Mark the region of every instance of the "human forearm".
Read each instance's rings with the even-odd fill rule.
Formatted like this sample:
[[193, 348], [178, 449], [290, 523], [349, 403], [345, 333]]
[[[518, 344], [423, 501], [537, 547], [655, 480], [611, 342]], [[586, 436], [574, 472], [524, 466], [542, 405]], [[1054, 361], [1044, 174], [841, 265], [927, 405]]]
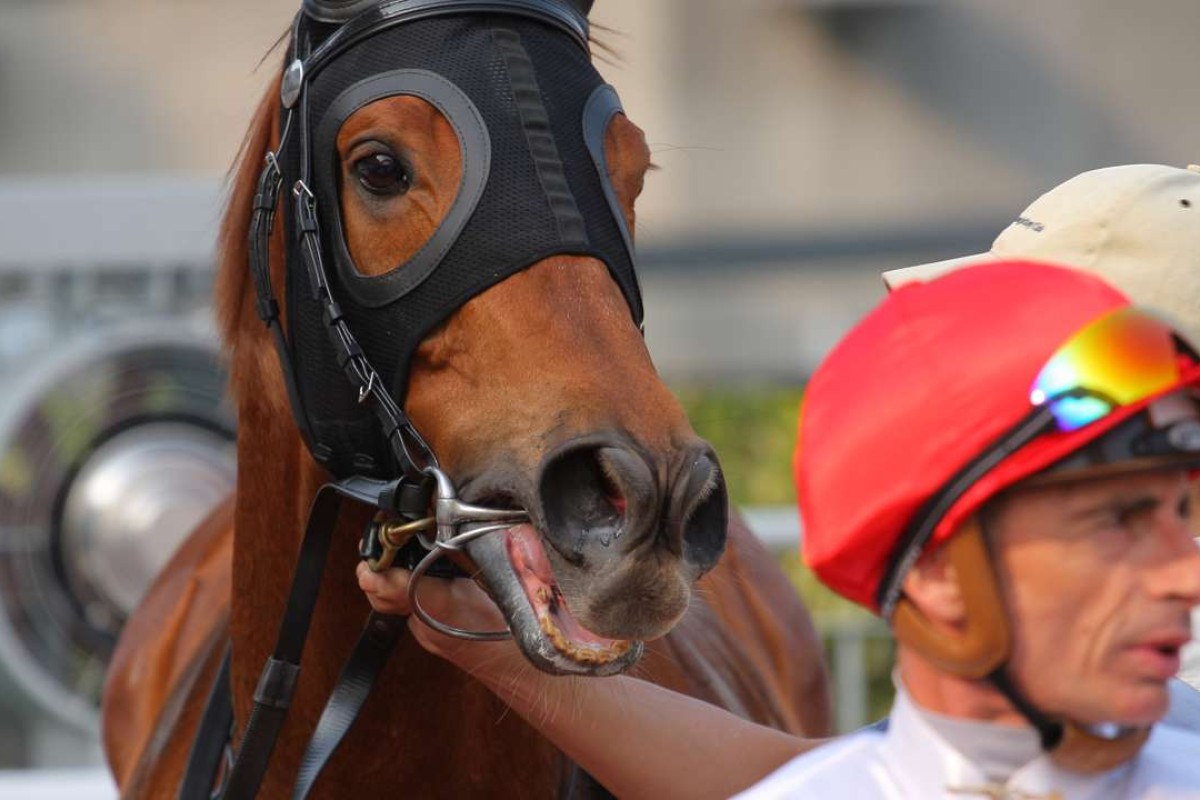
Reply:
[[[820, 744], [745, 721], [717, 707], [629, 676], [599, 677], [553, 676], [533, 668], [512, 642], [466, 642], [441, 635], [414, 619], [409, 624], [414, 638], [429, 651], [441, 655], [483, 683], [541, 733], [613, 793], [622, 798], [724, 798], [753, 783], [800, 752]], [[494, 604], [469, 580], [433, 582], [423, 603], [435, 616], [467, 629], [492, 630], [504, 624]], [[377, 612], [408, 614], [408, 572], [399, 569], [376, 575], [360, 567], [360, 583]]]
[[557, 677], [529, 671], [519, 680], [505, 680], [491, 673], [477, 675], [487, 686], [617, 797], [626, 798], [726, 798], [757, 781], [799, 753], [818, 744], [816, 740], [805, 740], [743, 720], [714, 706], [627, 675], [608, 678]]

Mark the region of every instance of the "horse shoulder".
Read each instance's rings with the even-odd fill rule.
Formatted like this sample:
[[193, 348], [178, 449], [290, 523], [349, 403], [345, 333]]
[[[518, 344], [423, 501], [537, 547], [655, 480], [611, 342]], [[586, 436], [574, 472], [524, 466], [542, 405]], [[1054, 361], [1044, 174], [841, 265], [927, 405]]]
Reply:
[[663, 639], [649, 648], [644, 675], [651, 680], [715, 704], [748, 719], [809, 738], [832, 735], [832, 703], [821, 641], [808, 611], [777, 563], [738, 516], [731, 516], [727, 549], [717, 567], [697, 585], [693, 602], [682, 622]]
[[118, 785], [127, 787], [140, 763], [147, 760], [159, 739], [175, 726], [165, 717], [180, 714], [183, 697], [213, 659], [213, 653], [223, 652], [230, 604], [233, 533], [233, 497], [228, 499], [191, 533], [155, 581], [124, 628], [109, 667], [102, 699], [103, 738], [106, 755]]

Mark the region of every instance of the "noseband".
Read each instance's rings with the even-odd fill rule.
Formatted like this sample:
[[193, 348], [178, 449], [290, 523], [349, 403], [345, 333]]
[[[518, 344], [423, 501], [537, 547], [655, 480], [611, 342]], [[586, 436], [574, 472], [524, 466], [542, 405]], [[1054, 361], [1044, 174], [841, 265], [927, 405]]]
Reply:
[[[473, 296], [539, 261], [558, 254], [589, 256], [605, 262], [640, 327], [642, 308], [631, 237], [608, 173], [603, 137], [621, 102], [590, 65], [586, 14], [564, 0], [306, 0], [293, 28], [290, 61], [281, 81], [281, 139], [260, 173], [250, 226], [249, 253], [259, 317], [271, 329], [295, 422], [312, 457], [335, 476], [314, 498], [274, 653], [263, 668], [236, 757], [229, 745], [233, 720], [228, 680], [228, 652], [198, 729], [180, 792], [180, 798], [253, 798], [258, 792], [297, 684], [300, 662], [341, 500], [365, 504], [379, 512], [360, 542], [360, 555], [378, 572], [402, 559], [413, 571], [408, 597], [418, 618], [443, 634], [474, 640], [508, 638], [509, 631], [473, 632], [442, 624], [421, 608], [416, 591], [425, 575], [436, 574], [441, 559], [479, 537], [531, 521], [526, 511], [485, 507], [463, 502], [429, 446], [403, 410], [412, 355], [425, 336]], [[334, 148], [340, 127], [354, 112], [379, 99], [404, 95], [422, 98], [445, 116], [458, 138], [463, 161], [463, 179], [449, 212], [427, 243], [405, 262], [380, 276], [360, 272], [345, 241]], [[401, 617], [373, 614], [336, 683], [303, 758], [293, 797], [305, 797], [361, 708], [405, 623]], [[269, 247], [281, 193], [284, 201], [288, 314], [285, 331], [270, 274]], [[538, 84], [538, 67], [555, 83]]]

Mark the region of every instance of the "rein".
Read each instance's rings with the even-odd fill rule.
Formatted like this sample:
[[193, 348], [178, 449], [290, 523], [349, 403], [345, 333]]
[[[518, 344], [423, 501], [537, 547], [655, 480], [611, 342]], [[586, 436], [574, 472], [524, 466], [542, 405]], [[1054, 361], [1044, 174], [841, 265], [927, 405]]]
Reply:
[[[490, 509], [463, 503], [454, 495], [453, 485], [442, 471], [430, 467], [434, 482], [420, 484], [355, 477], [322, 486], [313, 500], [274, 651], [265, 664], [255, 691], [253, 709], [237, 753], [222, 772], [222, 761], [227, 760], [226, 744], [232, 737], [232, 699], [228, 684], [228, 650], [204, 711], [180, 789], [179, 800], [254, 798], [261, 785], [297, 686], [302, 655], [341, 503], [346, 499], [413, 519], [421, 530], [436, 530], [436, 538], [420, 542], [428, 550], [416, 565], [410, 588], [414, 590], [422, 575], [431, 574], [440, 559], [470, 540], [527, 519], [522, 512]], [[301, 763], [292, 797], [304, 799], [361, 710], [394, 645], [405, 632], [406, 618], [372, 612], [328, 699]], [[476, 639], [508, 638], [508, 632], [475, 633], [445, 626], [421, 610], [417, 614], [447, 634]], [[391, 540], [366, 557], [390, 564], [404, 548]], [[461, 525], [485, 523], [464, 533], [456, 533]], [[219, 772], [224, 783], [214, 791], [212, 786]], [[419, 516], [432, 506], [434, 516]], [[442, 570], [440, 577], [453, 577], [453, 572]]]

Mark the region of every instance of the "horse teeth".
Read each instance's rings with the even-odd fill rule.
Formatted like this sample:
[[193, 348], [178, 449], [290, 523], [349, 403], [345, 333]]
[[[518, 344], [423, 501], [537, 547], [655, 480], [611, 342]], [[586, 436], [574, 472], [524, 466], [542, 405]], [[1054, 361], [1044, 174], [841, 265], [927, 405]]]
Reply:
[[554, 622], [549, 614], [538, 614], [539, 626], [546, 637], [555, 648], [562, 654], [580, 664], [589, 665], [595, 665], [607, 663], [619, 657], [628, 651], [633, 644], [627, 640], [617, 641], [603, 651], [595, 648], [580, 646], [566, 637]]

